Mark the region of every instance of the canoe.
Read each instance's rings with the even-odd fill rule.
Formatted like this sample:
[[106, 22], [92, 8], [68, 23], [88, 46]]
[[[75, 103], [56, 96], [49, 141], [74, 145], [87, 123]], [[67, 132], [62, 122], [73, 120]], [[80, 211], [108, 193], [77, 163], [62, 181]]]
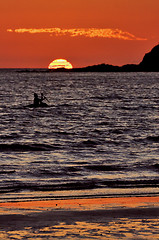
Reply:
[[41, 103], [41, 104], [37, 106], [38, 105], [30, 104], [25, 107], [34, 108], [45, 107], [49, 107], [49, 105], [45, 103]]

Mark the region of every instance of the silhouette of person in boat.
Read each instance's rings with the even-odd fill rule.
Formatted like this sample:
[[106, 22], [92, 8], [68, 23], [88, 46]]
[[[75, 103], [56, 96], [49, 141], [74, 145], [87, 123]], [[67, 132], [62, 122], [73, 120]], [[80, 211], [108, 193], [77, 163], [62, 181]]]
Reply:
[[48, 99], [43, 95], [45, 94], [41, 93], [41, 98], [39, 98], [37, 93], [34, 93], [34, 98], [33, 107], [47, 107], [48, 105], [44, 102], [42, 101], [47, 100], [48, 102]]
[[39, 107], [40, 105], [40, 100], [37, 93], [34, 93], [34, 102], [33, 103], [34, 107]]
[[36, 108], [39, 107], [48, 107], [48, 104], [42, 101], [47, 100], [49, 102], [47, 98], [45, 97], [43, 93], [41, 93], [41, 98], [39, 98], [37, 93], [34, 93], [34, 97], [33, 104], [27, 105], [26, 107]]

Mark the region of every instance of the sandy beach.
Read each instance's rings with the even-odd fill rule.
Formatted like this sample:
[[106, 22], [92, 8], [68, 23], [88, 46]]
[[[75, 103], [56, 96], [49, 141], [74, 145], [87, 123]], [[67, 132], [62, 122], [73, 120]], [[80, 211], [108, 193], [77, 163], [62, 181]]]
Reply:
[[0, 203], [0, 239], [78, 239], [155, 239], [159, 239], [159, 228], [158, 224], [159, 210], [159, 197], [156, 196], [152, 197], [130, 197], [108, 198], [94, 198], [72, 199], [63, 199], [43, 201], [13, 202], [6, 202]]

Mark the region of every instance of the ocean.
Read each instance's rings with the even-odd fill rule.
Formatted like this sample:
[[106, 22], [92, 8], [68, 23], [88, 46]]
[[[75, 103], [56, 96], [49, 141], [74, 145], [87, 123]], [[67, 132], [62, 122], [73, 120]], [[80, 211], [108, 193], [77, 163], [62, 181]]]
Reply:
[[[17, 201], [23, 200], [89, 197], [136, 196], [159, 195], [159, 73], [107, 73], [49, 72], [40, 70], [12, 69], [0, 69], [0, 201]], [[34, 93], [41, 94], [42, 91], [47, 98], [49, 107], [30, 108], [25, 106], [32, 103]]]

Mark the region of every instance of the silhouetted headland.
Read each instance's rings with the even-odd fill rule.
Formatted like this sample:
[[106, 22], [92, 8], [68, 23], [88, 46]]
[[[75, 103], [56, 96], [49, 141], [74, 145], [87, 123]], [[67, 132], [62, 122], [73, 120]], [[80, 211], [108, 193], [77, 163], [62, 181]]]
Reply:
[[22, 72], [67, 72], [159, 72], [159, 43], [158, 45], [154, 47], [151, 51], [145, 54], [142, 60], [139, 64], [128, 64], [121, 66], [116, 66], [108, 64], [103, 63], [101, 64], [95, 65], [79, 68], [68, 69], [62, 68], [55, 69], [37, 68], [22, 68], [10, 69], [4, 68], [6, 69], [0, 69], [0, 71], [9, 71], [7, 70]]
[[145, 71], [159, 71], [159, 45], [155, 46], [149, 53], [146, 53], [142, 61], [139, 65], [139, 68], [144, 70]]
[[54, 70], [52, 70], [50, 71], [63, 72], [61, 71], [68, 72], [159, 72], [159, 45], [157, 45], [149, 52], [145, 54], [142, 61], [138, 64], [128, 64], [121, 66], [116, 66], [103, 63], [98, 65], [89, 66], [81, 68], [66, 69], [62, 68]]

